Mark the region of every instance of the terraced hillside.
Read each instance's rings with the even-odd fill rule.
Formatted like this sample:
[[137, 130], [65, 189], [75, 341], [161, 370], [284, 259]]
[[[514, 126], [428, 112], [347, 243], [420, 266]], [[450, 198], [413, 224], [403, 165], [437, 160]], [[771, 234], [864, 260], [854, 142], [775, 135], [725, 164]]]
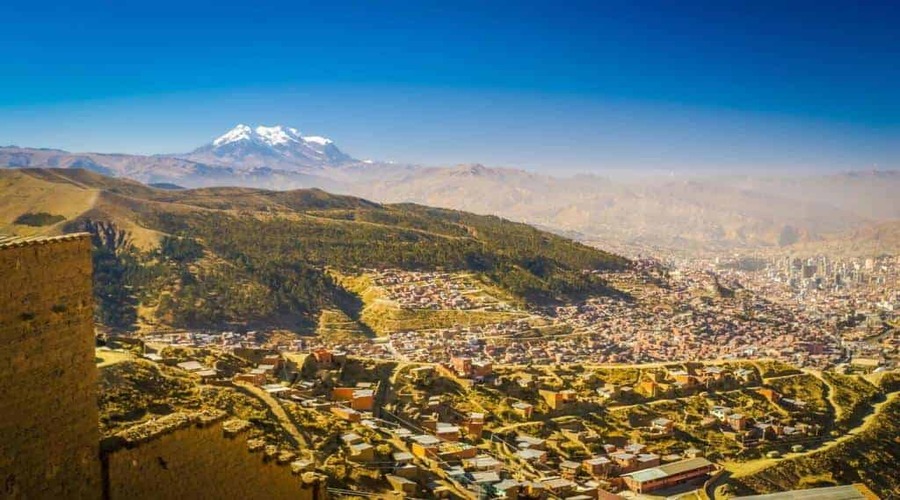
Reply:
[[[410, 204], [382, 205], [357, 198], [332, 195], [319, 190], [272, 191], [242, 188], [210, 188], [187, 190], [164, 190], [83, 170], [25, 169], [0, 172], [4, 200], [15, 198], [15, 202], [3, 202], [3, 232], [51, 234], [86, 230], [94, 235], [98, 319], [110, 328], [129, 329], [144, 326], [206, 327], [227, 324], [312, 330], [323, 310], [337, 310], [356, 322], [362, 309], [362, 300], [331, 277], [325, 267], [353, 275], [364, 269], [442, 270], [468, 273], [527, 304], [547, 303], [582, 295], [614, 292], [604, 282], [584, 271], [625, 267], [627, 260], [527, 226], [497, 218]], [[14, 223], [23, 214], [42, 214], [40, 220], [60, 215], [66, 219], [40, 228]], [[346, 324], [337, 330], [355, 330]]]
[[791, 489], [856, 483], [860, 482], [887, 498], [900, 492], [900, 480], [896, 473], [900, 465], [900, 421], [895, 417], [900, 409], [900, 399], [893, 393], [873, 410], [870, 417], [851, 433], [840, 438], [818, 451], [783, 460], [746, 476], [733, 479], [733, 484], [739, 491], [765, 493]]

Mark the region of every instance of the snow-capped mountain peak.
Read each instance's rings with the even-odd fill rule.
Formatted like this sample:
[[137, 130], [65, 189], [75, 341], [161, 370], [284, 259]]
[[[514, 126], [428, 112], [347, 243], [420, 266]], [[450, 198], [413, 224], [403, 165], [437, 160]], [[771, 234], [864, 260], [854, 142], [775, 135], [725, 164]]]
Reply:
[[322, 146], [332, 144], [333, 142], [332, 140], [324, 137], [318, 136], [307, 136], [302, 138], [305, 142], [317, 144], [322, 145]]
[[333, 144], [333, 140], [320, 136], [302, 136], [298, 129], [291, 127], [284, 127], [280, 125], [270, 126], [260, 125], [253, 128], [244, 124], [239, 124], [213, 141], [213, 146], [220, 146], [244, 140], [260, 142], [270, 146], [282, 146], [292, 142], [297, 143], [305, 142], [322, 146]]
[[220, 146], [237, 141], [250, 139], [252, 134], [252, 129], [248, 126], [243, 124], [239, 124], [213, 141], [213, 146]]
[[216, 163], [223, 163], [241, 168], [252, 167], [284, 168], [334, 166], [357, 161], [338, 149], [330, 139], [317, 135], [304, 136], [295, 128], [278, 125], [271, 126], [263, 125], [250, 126], [245, 124], [239, 124], [210, 143], [192, 152], [188, 157], [195, 160]]
[[279, 125], [270, 127], [259, 125], [254, 130], [255, 134], [264, 142], [272, 146], [283, 145], [292, 142], [298, 142], [301, 138], [299, 131], [293, 128], [285, 128]]

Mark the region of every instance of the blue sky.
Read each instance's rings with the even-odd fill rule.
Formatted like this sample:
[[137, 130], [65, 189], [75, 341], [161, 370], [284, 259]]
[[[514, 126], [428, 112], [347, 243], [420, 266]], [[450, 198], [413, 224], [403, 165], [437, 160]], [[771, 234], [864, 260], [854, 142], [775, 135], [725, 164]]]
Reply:
[[12, 1], [0, 19], [0, 143], [109, 152], [159, 153], [187, 151], [240, 122], [292, 125], [307, 133], [330, 136], [346, 151], [358, 157], [435, 164], [470, 162], [562, 172], [614, 169], [811, 169], [900, 168], [900, 7], [897, 3], [711, 2], [308, 2], [68, 2], [58, 5]]

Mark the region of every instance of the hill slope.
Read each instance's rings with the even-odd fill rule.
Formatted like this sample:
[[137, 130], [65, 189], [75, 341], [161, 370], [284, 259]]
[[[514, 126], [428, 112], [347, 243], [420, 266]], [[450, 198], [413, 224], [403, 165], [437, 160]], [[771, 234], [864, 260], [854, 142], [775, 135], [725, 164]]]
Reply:
[[867, 257], [882, 254], [896, 254], [900, 248], [900, 221], [891, 221], [862, 227], [854, 230], [827, 236], [819, 241], [802, 243], [792, 246], [790, 250], [799, 255], [812, 255], [826, 253], [832, 255], [863, 256]]
[[[511, 169], [494, 169], [475, 165], [443, 169], [425, 169], [400, 177], [387, 177], [353, 187], [352, 192], [361, 196], [392, 202], [407, 200], [482, 213], [493, 213], [560, 231], [577, 232], [583, 240], [598, 242], [604, 248], [624, 244], [633, 248], [658, 247], [681, 252], [688, 250], [720, 252], [732, 248], [773, 248], [799, 240], [813, 239], [820, 235], [843, 231], [868, 223], [870, 215], [887, 219], [900, 216], [885, 197], [865, 211], [853, 211], [850, 203], [838, 204], [854, 197], [868, 199], [867, 193], [881, 192], [887, 186], [900, 187], [900, 176], [887, 178], [879, 184], [866, 177], [813, 178], [753, 182], [744, 178], [708, 177], [648, 178], [630, 181], [612, 180], [595, 176], [557, 178]], [[784, 233], [797, 235], [785, 242]]]
[[365, 268], [468, 271], [511, 294], [532, 303], [546, 303], [579, 295], [611, 292], [605, 284], [583, 270], [615, 268], [628, 265], [624, 259], [524, 225], [492, 217], [409, 204], [381, 205], [358, 198], [332, 195], [320, 190], [271, 191], [245, 188], [213, 188], [182, 190], [164, 190], [83, 170], [26, 169], [0, 172], [3, 191], [27, 197], [28, 202], [4, 208], [4, 230], [16, 233], [32, 229], [11, 222], [25, 213], [47, 212], [51, 217], [59, 203], [67, 205], [66, 221], [42, 228], [45, 233], [86, 230], [94, 234], [98, 316], [106, 326], [131, 329], [137, 324], [202, 327], [230, 323], [310, 329], [323, 308], [337, 308], [352, 318], [360, 311], [360, 300], [331, 279], [325, 266], [349, 272]]
[[900, 491], [900, 480], [896, 473], [900, 464], [900, 447], [898, 442], [900, 430], [900, 419], [895, 418], [900, 410], [900, 401], [894, 392], [884, 404], [879, 418], [875, 418], [857, 434], [849, 435], [833, 446], [828, 446], [820, 451], [780, 461], [755, 473], [734, 480], [734, 485], [744, 492], [767, 493], [792, 489], [850, 484], [861, 482], [883, 497], [888, 498]]
[[479, 165], [429, 167], [360, 160], [340, 150], [329, 138], [303, 135], [292, 127], [240, 125], [189, 153], [152, 156], [66, 152], [61, 150], [0, 147], [0, 167], [80, 168], [152, 184], [172, 184], [194, 188], [225, 185], [272, 189], [317, 188], [389, 203], [410, 202], [494, 215], [532, 224], [598, 244], [601, 248], [620, 248], [627, 253], [673, 253], [706, 254], [743, 249], [776, 249], [796, 243], [812, 243], [866, 226], [900, 219], [900, 206], [892, 200], [900, 187], [900, 172], [895, 170], [803, 175], [745, 175], [693, 174], [620, 175], [616, 180], [594, 175], [556, 177], [510, 168], [489, 168]]

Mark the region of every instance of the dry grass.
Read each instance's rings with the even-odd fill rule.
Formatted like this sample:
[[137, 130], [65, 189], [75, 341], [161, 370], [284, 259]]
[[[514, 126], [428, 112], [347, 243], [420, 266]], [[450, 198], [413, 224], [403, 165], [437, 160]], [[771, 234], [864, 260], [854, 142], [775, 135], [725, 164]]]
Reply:
[[[89, 188], [74, 181], [55, 182], [20, 170], [0, 170], [0, 233], [6, 233], [27, 236], [60, 234], [67, 223], [82, 216], [115, 221], [121, 228], [131, 232], [132, 243], [140, 249], [156, 248], [163, 234], [140, 226], [134, 222], [134, 214], [130, 213], [128, 203], [122, 203], [123, 198], [101, 193], [99, 189]], [[34, 227], [13, 224], [16, 218], [28, 212], [44, 212], [65, 217], [65, 220], [48, 226]]]
[[16, 170], [0, 170], [0, 229], [0, 233], [23, 235], [38, 235], [59, 234], [65, 221], [42, 227], [33, 227], [13, 224], [14, 220], [21, 215], [31, 212], [45, 212], [63, 216], [70, 221], [94, 207], [99, 194], [98, 190], [84, 188], [73, 184], [63, 183], [51, 183], [28, 175], [24, 172]]
[[134, 359], [134, 355], [130, 352], [126, 351], [116, 351], [96, 349], [95, 352], [95, 358], [98, 368], [102, 368], [125, 361]]

